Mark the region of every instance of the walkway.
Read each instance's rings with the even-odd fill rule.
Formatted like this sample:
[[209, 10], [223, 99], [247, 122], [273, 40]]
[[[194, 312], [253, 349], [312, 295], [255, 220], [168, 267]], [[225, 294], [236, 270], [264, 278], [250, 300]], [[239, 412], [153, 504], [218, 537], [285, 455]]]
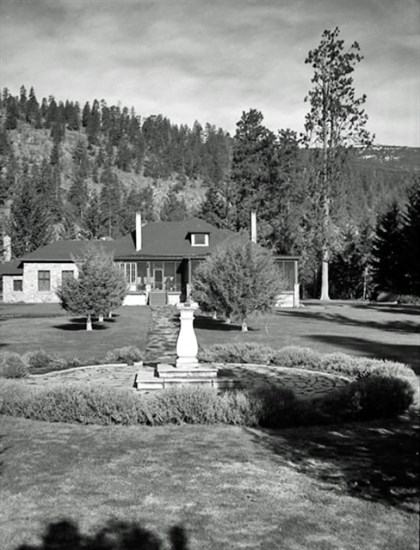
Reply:
[[164, 363], [175, 363], [176, 357], [176, 346], [179, 328], [179, 321], [178, 314], [174, 308], [170, 307], [153, 307], [151, 310], [145, 355], [145, 364]]
[[[337, 376], [300, 369], [289, 369], [280, 367], [251, 364], [217, 364], [219, 371], [219, 377], [232, 378], [237, 379], [243, 388], [247, 389], [261, 387], [275, 384], [282, 387], [288, 388], [295, 392], [296, 396], [304, 399], [322, 395], [332, 390], [348, 383], [347, 379]], [[140, 367], [123, 365], [104, 365], [78, 368], [66, 371], [49, 373], [45, 375], [31, 376], [26, 378], [27, 384], [44, 386], [58, 383], [63, 384], [74, 382], [123, 389], [133, 389], [135, 377]], [[152, 378], [155, 364], [159, 362], [174, 363], [176, 358], [176, 343], [179, 327], [179, 323], [176, 311], [172, 308], [156, 308], [152, 308], [148, 333], [144, 365], [141, 369], [144, 377]]]

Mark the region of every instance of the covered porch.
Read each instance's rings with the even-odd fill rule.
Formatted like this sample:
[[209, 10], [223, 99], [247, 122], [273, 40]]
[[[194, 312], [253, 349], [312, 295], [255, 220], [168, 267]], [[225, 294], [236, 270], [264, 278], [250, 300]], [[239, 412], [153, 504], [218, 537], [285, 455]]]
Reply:
[[159, 259], [152, 258], [147, 260], [125, 261], [120, 261], [116, 263], [124, 274], [129, 287], [129, 291], [123, 305], [152, 305], [156, 306], [175, 305], [180, 302], [184, 302], [189, 293], [190, 286], [194, 272], [201, 259], [183, 258]]

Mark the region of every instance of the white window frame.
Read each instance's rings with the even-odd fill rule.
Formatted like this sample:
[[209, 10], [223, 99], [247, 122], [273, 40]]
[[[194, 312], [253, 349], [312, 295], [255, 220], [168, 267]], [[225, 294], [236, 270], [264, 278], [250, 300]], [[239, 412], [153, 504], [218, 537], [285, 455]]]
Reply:
[[[191, 245], [195, 247], [208, 247], [209, 245], [209, 234], [207, 233], [192, 233], [191, 236]], [[205, 239], [205, 243], [204, 244], [200, 243], [196, 243], [196, 235], [204, 235]]]

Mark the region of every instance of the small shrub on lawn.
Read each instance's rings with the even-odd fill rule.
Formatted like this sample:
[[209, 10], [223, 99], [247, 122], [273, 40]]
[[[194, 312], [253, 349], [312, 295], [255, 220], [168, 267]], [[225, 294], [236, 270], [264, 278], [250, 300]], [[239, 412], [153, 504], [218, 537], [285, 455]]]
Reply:
[[119, 362], [126, 363], [132, 366], [134, 362], [140, 361], [143, 359], [143, 355], [141, 351], [137, 347], [131, 346], [126, 346], [124, 347], [115, 349], [107, 353], [105, 360], [106, 363], [112, 363]]
[[19, 354], [12, 352], [6, 352], [0, 356], [0, 376], [4, 378], [22, 378], [28, 375], [28, 368], [27, 364]]
[[199, 353], [199, 360], [206, 362], [244, 363], [252, 363], [267, 364], [269, 363], [274, 350], [270, 347], [254, 343], [239, 343], [235, 344], [217, 344], [210, 347], [201, 349]]

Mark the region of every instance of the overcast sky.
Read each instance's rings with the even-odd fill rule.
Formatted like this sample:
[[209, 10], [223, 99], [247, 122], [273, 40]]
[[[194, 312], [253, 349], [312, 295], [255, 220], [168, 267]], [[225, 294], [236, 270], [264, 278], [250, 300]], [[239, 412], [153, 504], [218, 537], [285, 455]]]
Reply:
[[266, 126], [274, 131], [288, 127], [301, 132], [308, 107], [303, 100], [311, 86], [312, 68], [304, 63], [307, 52], [319, 44], [323, 30], [339, 26], [345, 43], [359, 42], [364, 58], [353, 75], [357, 94], [367, 93], [366, 110], [369, 116], [369, 130], [374, 133], [378, 144], [419, 146], [420, 44], [420, 0], [274, 0], [270, 1], [224, 0], [174, 0], [145, 2], [138, 0], [0, 0], [1, 85], [17, 95], [21, 84], [34, 87], [39, 101], [43, 96], [54, 95], [57, 100], [76, 100], [82, 103], [95, 98], [134, 107], [140, 116], [162, 113], [176, 123], [210, 122], [233, 133], [242, 112], [254, 108], [263, 112]]

